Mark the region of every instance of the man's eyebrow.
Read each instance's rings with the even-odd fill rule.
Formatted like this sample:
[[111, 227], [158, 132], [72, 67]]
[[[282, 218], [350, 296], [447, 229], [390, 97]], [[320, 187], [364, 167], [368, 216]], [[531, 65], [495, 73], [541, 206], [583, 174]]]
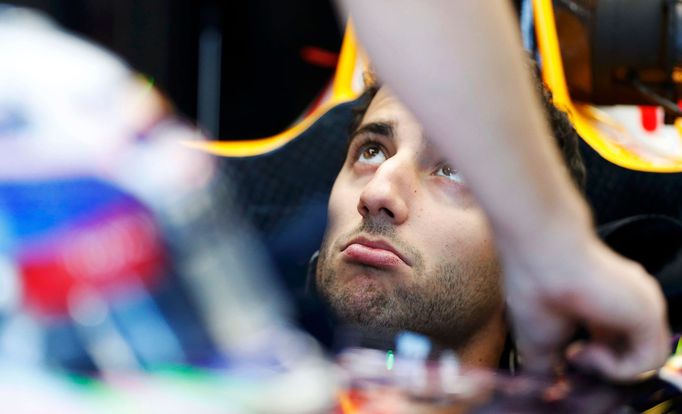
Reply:
[[362, 125], [354, 132], [349, 136], [347, 143], [347, 148], [349, 148], [351, 143], [355, 138], [366, 133], [383, 136], [389, 138], [393, 138], [394, 134], [394, 127], [392, 122], [371, 122], [366, 124]]

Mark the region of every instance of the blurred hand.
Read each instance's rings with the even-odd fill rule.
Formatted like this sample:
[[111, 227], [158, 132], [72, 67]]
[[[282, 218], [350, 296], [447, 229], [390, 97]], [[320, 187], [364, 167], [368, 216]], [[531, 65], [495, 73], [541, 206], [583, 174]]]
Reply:
[[[634, 379], [638, 374], [661, 367], [670, 351], [669, 338], [664, 297], [655, 279], [646, 273], [640, 265], [619, 256], [592, 236], [586, 243], [582, 243], [574, 249], [563, 249], [552, 254], [552, 248], [544, 248], [529, 260], [523, 260], [524, 255], [502, 251], [506, 275], [505, 280], [511, 317], [517, 344], [525, 368], [546, 374], [566, 359], [582, 369], [599, 373], [613, 380], [621, 381]], [[588, 340], [567, 344], [578, 327], [586, 328], [590, 336]]]

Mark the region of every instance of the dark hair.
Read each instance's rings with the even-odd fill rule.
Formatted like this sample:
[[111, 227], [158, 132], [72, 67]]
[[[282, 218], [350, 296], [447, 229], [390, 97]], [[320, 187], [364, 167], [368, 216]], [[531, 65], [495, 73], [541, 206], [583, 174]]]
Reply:
[[[580, 137], [569, 120], [567, 114], [556, 107], [553, 103], [552, 94], [540, 79], [536, 65], [532, 65], [536, 68], [532, 71], [536, 89], [542, 100], [544, 111], [565, 163], [576, 186], [582, 191], [585, 185], [586, 175], [586, 170], [580, 153], [579, 144]], [[353, 109], [353, 118], [349, 127], [352, 134], [360, 125], [369, 105], [380, 88], [381, 84], [372, 73], [365, 76], [367, 87], [357, 101], [357, 105]]]

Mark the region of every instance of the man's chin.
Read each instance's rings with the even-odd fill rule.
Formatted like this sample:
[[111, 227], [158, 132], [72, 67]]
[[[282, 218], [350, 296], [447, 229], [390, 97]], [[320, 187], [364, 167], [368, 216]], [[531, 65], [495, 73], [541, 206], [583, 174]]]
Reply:
[[348, 324], [364, 326], [380, 326], [390, 321], [390, 299], [383, 285], [377, 281], [365, 278], [353, 278], [352, 281], [342, 288], [336, 289], [328, 299], [334, 311], [339, 318]]
[[[350, 325], [365, 327], [379, 327], [389, 325], [394, 325], [396, 301], [394, 297], [396, 278], [387, 278], [383, 271], [368, 267], [336, 260], [332, 260], [333, 266], [329, 266], [323, 261], [318, 262], [318, 292], [328, 304], [340, 322]], [[321, 253], [322, 259], [326, 257]]]

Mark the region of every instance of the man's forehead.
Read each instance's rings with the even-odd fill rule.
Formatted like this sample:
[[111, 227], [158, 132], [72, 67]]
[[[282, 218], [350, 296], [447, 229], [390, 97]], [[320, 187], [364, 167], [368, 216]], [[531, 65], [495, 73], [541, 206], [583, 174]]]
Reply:
[[382, 86], [375, 95], [369, 105], [364, 118], [363, 123], [368, 122], [373, 122], [377, 120], [386, 121], [397, 121], [405, 117], [410, 118], [406, 120], [417, 122], [416, 120], [410, 112], [386, 86]]

